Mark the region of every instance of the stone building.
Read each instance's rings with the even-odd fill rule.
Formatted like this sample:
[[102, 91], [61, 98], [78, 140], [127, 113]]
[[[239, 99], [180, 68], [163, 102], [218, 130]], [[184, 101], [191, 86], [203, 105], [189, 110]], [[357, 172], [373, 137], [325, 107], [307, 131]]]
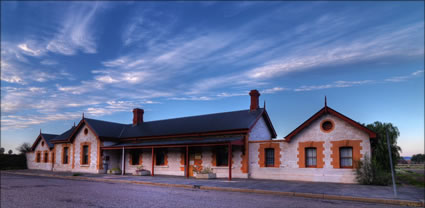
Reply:
[[32, 147], [32, 152], [27, 154], [28, 168], [42, 170], [105, 173], [106, 169], [121, 169], [123, 174], [130, 174], [142, 165], [144, 169], [149, 170], [152, 176], [158, 174], [191, 177], [196, 171], [209, 167], [220, 178], [246, 178], [313, 181], [351, 183], [355, 182], [354, 170], [356, 162], [370, 153], [370, 139], [376, 137], [374, 132], [332, 109], [326, 105], [319, 111], [283, 139], [276, 139], [276, 133], [266, 109], [259, 106], [260, 93], [253, 89], [249, 94], [251, 98], [250, 108], [245, 110], [153, 121], [143, 121], [144, 109], [133, 109], [133, 124], [123, 124], [92, 119], [83, 117], [79, 123], [60, 135], [56, 135], [40, 133]]

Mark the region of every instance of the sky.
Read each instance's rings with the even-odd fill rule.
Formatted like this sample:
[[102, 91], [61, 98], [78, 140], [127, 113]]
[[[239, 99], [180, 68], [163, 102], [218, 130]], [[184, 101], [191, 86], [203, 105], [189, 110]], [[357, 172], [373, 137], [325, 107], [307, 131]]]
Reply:
[[123, 123], [132, 123], [132, 108], [143, 108], [145, 121], [248, 109], [250, 104], [248, 93], [253, 88], [261, 92], [260, 103], [264, 103], [280, 140], [324, 106], [325, 95], [329, 106], [356, 121], [367, 124], [377, 121], [390, 122], [399, 128], [398, 144], [402, 149], [402, 157], [424, 152], [424, 2], [244, 2], [113, 2], [86, 2], [82, 1], [60, 2], [10, 2], [1, 1], [1, 147], [16, 152], [15, 148], [24, 142], [33, 143], [40, 132], [60, 134], [85, 117]]

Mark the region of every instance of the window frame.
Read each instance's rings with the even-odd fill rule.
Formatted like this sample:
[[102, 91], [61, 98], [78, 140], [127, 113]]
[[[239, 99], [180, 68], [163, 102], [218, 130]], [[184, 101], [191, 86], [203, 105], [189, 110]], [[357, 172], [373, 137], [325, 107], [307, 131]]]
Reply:
[[[306, 147], [305, 150], [305, 167], [308, 168], [317, 168], [317, 148], [315, 147]], [[308, 150], [313, 150], [314, 148], [315, 153], [315, 157], [309, 157], [308, 154]], [[315, 165], [308, 165], [308, 159], [310, 158], [314, 158], [315, 160]]]
[[[339, 162], [340, 168], [349, 168], [349, 169], [353, 168], [353, 147], [349, 146], [342, 146], [344, 147], [340, 147], [339, 150]], [[341, 150], [344, 149], [351, 149], [351, 157], [342, 157]], [[351, 166], [343, 166], [342, 163], [342, 159], [348, 159], [350, 158], [351, 160]]]
[[[265, 163], [265, 167], [275, 167], [275, 148], [265, 148], [264, 151]], [[268, 159], [272, 159], [273, 162], [271, 163], [270, 164]], [[272, 153], [268, 153], [268, 151], [272, 151]], [[272, 156], [272, 158], [268, 158], [268, 156]]]
[[[165, 164], [166, 156], [167, 153], [166, 150], [162, 149], [158, 149], [155, 153], [155, 166], [163, 166], [167, 165]], [[158, 159], [159, 155], [162, 155], [162, 163], [158, 163], [159, 160]]]
[[[140, 157], [142, 153], [140, 150], [134, 150], [130, 151], [130, 165], [141, 165], [141, 162]], [[135, 158], [137, 159], [137, 163], [135, 163]]]
[[43, 157], [43, 161], [44, 163], [48, 163], [48, 161], [49, 153], [46, 151], [45, 150]]
[[228, 162], [229, 164], [228, 157], [228, 147], [226, 146], [220, 146], [216, 148], [215, 149], [215, 156], [216, 167], [228, 167]]
[[62, 164], [69, 164], [69, 148], [68, 146], [64, 146], [62, 149]]
[[39, 152], [36, 152], [36, 162], [39, 163], [41, 162], [41, 152], [37, 151]]
[[55, 151], [51, 152], [51, 162], [54, 163], [55, 163], [55, 152], [53, 152]]
[[[89, 152], [90, 145], [88, 144], [83, 144], [81, 150], [81, 165], [89, 165], [90, 161], [89, 154], [90, 156], [90, 150]], [[85, 148], [87, 148], [86, 150], [85, 152]]]

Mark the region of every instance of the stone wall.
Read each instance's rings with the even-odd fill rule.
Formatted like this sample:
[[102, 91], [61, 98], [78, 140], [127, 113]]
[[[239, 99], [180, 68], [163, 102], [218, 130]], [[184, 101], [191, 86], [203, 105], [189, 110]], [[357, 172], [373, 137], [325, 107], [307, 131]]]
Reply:
[[[72, 171], [72, 166], [73, 158], [72, 156], [74, 151], [71, 143], [61, 143], [59, 144], [55, 144], [55, 149], [54, 147], [55, 153], [55, 157], [54, 170], [57, 171]], [[68, 147], [68, 163], [64, 164], [63, 161], [63, 151], [64, 147]]]
[[[185, 174], [184, 170], [185, 148], [168, 148], [166, 156], [166, 164], [162, 166], [154, 166], [155, 170], [154, 171], [155, 175], [165, 175], [184, 176]], [[189, 164], [194, 165], [196, 159], [196, 163], [201, 165], [204, 168], [210, 167], [216, 175], [220, 178], [228, 178], [228, 167], [221, 167], [215, 166], [212, 147], [192, 147], [191, 153], [196, 149], [199, 158], [190, 157]], [[247, 174], [242, 173], [241, 169], [242, 165], [242, 151], [241, 147], [234, 146], [232, 158], [233, 163], [232, 168], [232, 176], [236, 178], [247, 178]], [[107, 150], [103, 153], [106, 155], [112, 155], [109, 164], [111, 168], [117, 167], [121, 168], [121, 150]], [[151, 149], [142, 149], [142, 157], [141, 157], [143, 168], [150, 171], [152, 170], [152, 156]], [[131, 150], [126, 150], [125, 165], [126, 174], [130, 174], [134, 173], [138, 165], [130, 165]]]
[[271, 140], [272, 138], [270, 131], [263, 117], [261, 117], [257, 122], [250, 132], [249, 141], [267, 140]]
[[[52, 155], [50, 150], [47, 144], [44, 140], [45, 139], [40, 139], [42, 140], [38, 143], [33, 152], [26, 153], [27, 165], [28, 169], [33, 169], [48, 170], [52, 170]], [[40, 152], [40, 162], [37, 162], [36, 159], [37, 152]], [[48, 159], [46, 163], [45, 161], [45, 152], [49, 153], [48, 154]]]
[[[281, 141], [273, 141], [279, 144], [281, 158], [279, 167], [260, 167], [259, 161], [259, 157], [263, 157], [259, 151], [261, 144], [272, 142], [251, 142], [249, 147], [250, 151], [250, 177], [253, 178], [291, 180], [314, 181], [323, 182], [355, 183], [355, 176], [354, 169], [341, 168], [335, 163], [339, 163], [339, 148], [332, 145], [345, 146], [353, 146], [353, 160], [359, 159], [363, 159], [366, 154], [370, 154], [370, 141], [368, 135], [364, 132], [344, 121], [332, 115], [325, 115], [315, 121], [308, 127], [292, 138], [291, 142]], [[321, 148], [317, 148], [318, 159], [323, 156], [323, 161], [317, 161], [318, 167], [321, 166], [323, 168], [304, 168], [304, 163], [303, 148], [310, 145], [316, 147], [318, 144]], [[331, 120], [334, 124], [334, 128], [328, 132], [322, 131], [320, 125], [323, 120]], [[333, 161], [338, 159], [338, 162]]]
[[[76, 172], [85, 172], [98, 173], [99, 171], [97, 165], [98, 167], [98, 146], [100, 143], [93, 132], [92, 133], [91, 129], [84, 125], [81, 129], [76, 135], [76, 137], [74, 141], [73, 142], [73, 147], [75, 151], [74, 157], [75, 161], [73, 161], [74, 166], [73, 171]], [[83, 145], [89, 145], [89, 164], [85, 165], [86, 164], [81, 164], [82, 162], [82, 157], [81, 159]]]

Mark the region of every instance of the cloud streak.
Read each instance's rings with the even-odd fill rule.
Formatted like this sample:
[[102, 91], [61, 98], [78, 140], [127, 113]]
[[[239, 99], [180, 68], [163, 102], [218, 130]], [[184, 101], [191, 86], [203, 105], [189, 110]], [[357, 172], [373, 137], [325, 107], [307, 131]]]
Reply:
[[53, 39], [47, 44], [46, 49], [50, 51], [55, 53], [59, 53], [65, 55], [73, 55], [77, 53], [77, 51], [83, 51], [81, 52], [92, 54], [97, 52], [97, 47], [95, 37], [95, 31], [93, 31], [94, 23], [94, 18], [101, 5], [97, 2], [91, 4], [76, 4], [71, 7], [66, 16], [64, 20], [60, 29]]

